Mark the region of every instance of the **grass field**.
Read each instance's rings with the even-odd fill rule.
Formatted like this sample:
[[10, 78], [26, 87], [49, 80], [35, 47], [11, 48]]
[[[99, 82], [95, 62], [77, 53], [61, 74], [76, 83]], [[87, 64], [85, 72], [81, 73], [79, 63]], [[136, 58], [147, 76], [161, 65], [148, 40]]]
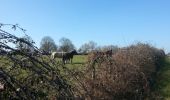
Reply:
[[75, 56], [74, 56], [73, 60], [73, 64], [83, 64], [88, 60], [86, 58], [88, 57], [85, 55], [77, 55]]
[[74, 56], [72, 64], [66, 64], [67, 67], [71, 69], [73, 68], [74, 69], [81, 70], [82, 68], [83, 66], [84, 68], [84, 65], [87, 61], [87, 56], [85, 55], [78, 55]]
[[[73, 69], [71, 68], [76, 69], [80, 69], [87, 61], [87, 55], [76, 55], [73, 57], [72, 64], [68, 63], [67, 62], [66, 67], [70, 68], [68, 69]], [[61, 59], [59, 58], [54, 59], [57, 61], [60, 61], [61, 63]]]
[[[73, 58], [73, 64], [83, 64], [87, 61], [86, 57], [87, 59], [87, 55], [75, 55]], [[55, 58], [56, 61], [61, 61], [61, 58]]]

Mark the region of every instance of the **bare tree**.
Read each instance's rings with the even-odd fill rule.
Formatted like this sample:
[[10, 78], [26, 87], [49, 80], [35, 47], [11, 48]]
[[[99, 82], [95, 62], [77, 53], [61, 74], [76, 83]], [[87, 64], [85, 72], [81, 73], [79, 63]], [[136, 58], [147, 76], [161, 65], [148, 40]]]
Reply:
[[112, 50], [112, 51], [114, 54], [117, 50], [118, 52], [118, 46], [114, 45], [105, 45], [107, 46], [102, 46], [101, 49], [103, 51]]
[[79, 48], [79, 52], [83, 53], [87, 53], [93, 51], [94, 49], [95, 51], [97, 47], [97, 43], [93, 41], [89, 41], [89, 42], [84, 44]]
[[86, 43], [84, 44], [80, 47], [78, 51], [81, 53], [86, 54], [88, 52], [89, 48], [88, 44]]
[[97, 46], [97, 43], [93, 41], [89, 41], [88, 46], [89, 44], [89, 49], [91, 50], [95, 50]]
[[52, 38], [48, 36], [44, 36], [46, 37], [43, 37], [40, 43], [40, 49], [48, 53], [52, 52], [53, 51], [57, 51], [57, 46]]
[[75, 49], [75, 47], [70, 39], [64, 37], [59, 40], [60, 44], [60, 50], [66, 52], [68, 52], [74, 49]]

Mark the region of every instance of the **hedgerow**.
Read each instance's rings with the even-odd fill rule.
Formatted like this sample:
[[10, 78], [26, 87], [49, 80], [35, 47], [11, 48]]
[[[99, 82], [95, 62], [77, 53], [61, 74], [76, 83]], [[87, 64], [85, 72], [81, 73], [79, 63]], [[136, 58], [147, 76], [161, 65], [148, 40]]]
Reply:
[[138, 44], [129, 46], [130, 47], [121, 48], [114, 54], [109, 56], [109, 57], [104, 54], [98, 53], [96, 52], [89, 54], [88, 61], [89, 61], [87, 65], [83, 75], [81, 75], [83, 86], [79, 89], [82, 89], [81, 94], [86, 97], [90, 99], [106, 99], [125, 100], [123, 99], [130, 100], [141, 100], [147, 97], [150, 93], [151, 87], [153, 86], [155, 79], [157, 71], [160, 69], [161, 59], [165, 58], [165, 54], [163, 50], [160, 50], [147, 44], [139, 43]]

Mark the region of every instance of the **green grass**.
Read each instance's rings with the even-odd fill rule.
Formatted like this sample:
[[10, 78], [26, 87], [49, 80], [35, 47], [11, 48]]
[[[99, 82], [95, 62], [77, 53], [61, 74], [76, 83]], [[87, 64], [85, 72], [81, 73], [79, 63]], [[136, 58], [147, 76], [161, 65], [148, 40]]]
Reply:
[[85, 64], [87, 60], [87, 56], [85, 55], [77, 55], [73, 57], [73, 59], [72, 64], [68, 63], [70, 64], [66, 64], [66, 66], [67, 68], [81, 71], [84, 66], [84, 64]]
[[163, 65], [161, 69], [158, 73], [156, 85], [155, 84], [154, 91], [155, 95], [165, 99], [166, 100], [170, 100], [170, 57], [166, 57]]
[[[87, 55], [75, 55], [73, 58], [72, 63], [70, 63], [70, 62], [64, 65], [65, 68], [66, 66], [69, 70], [76, 71], [82, 71], [87, 61]], [[55, 61], [61, 63], [62, 63], [62, 59], [60, 58], [55, 58]], [[65, 75], [65, 71], [62, 70], [64, 70], [61, 66], [59, 69], [61, 70], [61, 74], [64, 75]], [[44, 58], [47, 59], [48, 61], [48, 58]]]
[[[87, 61], [86, 57], [87, 59], [87, 55], [75, 55], [73, 58], [73, 64], [83, 64]], [[56, 61], [61, 61], [61, 58], [55, 58]]]
[[86, 55], [76, 55], [75, 57], [74, 55], [73, 62], [75, 64], [83, 64], [87, 61], [86, 57], [87, 59]]

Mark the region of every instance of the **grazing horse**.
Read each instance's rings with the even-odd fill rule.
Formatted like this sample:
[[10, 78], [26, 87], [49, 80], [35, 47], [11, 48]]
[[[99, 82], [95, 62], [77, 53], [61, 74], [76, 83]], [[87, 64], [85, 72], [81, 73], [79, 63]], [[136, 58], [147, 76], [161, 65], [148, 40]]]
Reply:
[[74, 50], [70, 52], [53, 52], [51, 55], [51, 59], [55, 59], [56, 57], [61, 58], [62, 58], [62, 61], [64, 65], [67, 61], [71, 61], [72, 64], [72, 62], [73, 56], [79, 53], [76, 52], [76, 50]]
[[65, 52], [52, 52], [51, 55], [51, 59], [55, 59], [56, 57], [60, 58], [64, 58], [62, 57], [67, 53]]
[[78, 54], [76, 50], [74, 50], [68, 53], [64, 54], [62, 60], [64, 64], [68, 61], [72, 61], [70, 62], [72, 63], [73, 56], [77, 54]]

